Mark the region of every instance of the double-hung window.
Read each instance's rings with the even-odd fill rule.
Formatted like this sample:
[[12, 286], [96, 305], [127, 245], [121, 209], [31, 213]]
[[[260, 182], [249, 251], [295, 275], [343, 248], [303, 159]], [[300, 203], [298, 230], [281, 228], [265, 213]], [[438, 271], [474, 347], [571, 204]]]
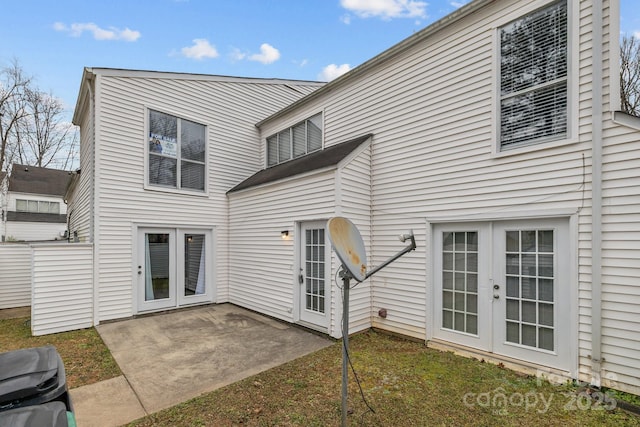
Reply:
[[148, 185], [168, 188], [201, 191], [205, 191], [206, 162], [206, 129], [204, 125], [153, 110], [149, 110], [148, 161]]
[[568, 138], [568, 33], [567, 0], [553, 3], [499, 28], [500, 57], [499, 72], [499, 111], [499, 134], [500, 148], [504, 150], [520, 146]]
[[267, 138], [267, 166], [272, 166], [304, 155], [322, 148], [322, 114], [319, 113], [293, 126], [283, 130]]

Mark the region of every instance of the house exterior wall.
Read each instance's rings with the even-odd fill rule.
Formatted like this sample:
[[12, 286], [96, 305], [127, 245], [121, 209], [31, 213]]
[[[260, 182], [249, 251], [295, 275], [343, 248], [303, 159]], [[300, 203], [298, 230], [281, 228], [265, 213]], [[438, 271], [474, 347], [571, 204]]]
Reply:
[[[604, 375], [603, 384], [613, 388], [632, 387], [628, 390], [640, 395], [640, 384], [637, 361], [640, 357], [640, 313], [638, 309], [640, 302], [638, 287], [640, 276], [640, 266], [637, 261], [640, 257], [640, 177], [638, 173], [640, 162], [640, 127], [634, 128], [618, 125], [607, 119], [605, 123], [603, 143], [603, 202], [602, 285], [602, 351]], [[587, 265], [584, 269], [585, 276], [590, 272]]]
[[[143, 226], [213, 229], [215, 258], [208, 260], [214, 264], [216, 302], [228, 302], [227, 211], [226, 191], [259, 168], [256, 122], [300, 97], [302, 92], [314, 90], [318, 85], [301, 85], [302, 90], [294, 90], [279, 82], [244, 79], [203, 79], [158, 73], [133, 73], [95, 69], [95, 128], [93, 190], [95, 199], [93, 216], [97, 289], [97, 309], [99, 321], [130, 316], [136, 311], [135, 285], [136, 229]], [[145, 158], [147, 107], [203, 124], [207, 127], [207, 194], [199, 194], [164, 191], [145, 186]]]
[[[372, 308], [388, 308], [387, 319], [373, 317], [373, 326], [425, 339], [433, 309], [430, 300], [430, 223], [544, 217], [577, 218], [571, 244], [577, 248], [577, 259], [571, 268], [576, 298], [578, 328], [572, 346], [578, 347], [579, 372], [590, 372], [591, 336], [591, 224], [592, 70], [592, 1], [569, 1], [571, 65], [569, 82], [577, 82], [570, 98], [570, 139], [501, 153], [495, 150], [496, 28], [550, 1], [504, 1], [490, 3], [371, 68], [335, 84], [331, 91], [321, 91], [314, 97], [260, 124], [263, 138], [315, 112], [324, 110], [324, 142], [326, 147], [358, 134], [373, 133], [371, 168], [373, 252], [370, 263], [377, 266], [396, 252], [396, 236], [410, 227], [415, 230], [419, 248], [372, 277]], [[605, 113], [604, 165], [603, 272], [603, 334], [604, 370], [610, 372], [625, 389], [638, 390], [640, 383], [634, 361], [639, 358], [640, 338], [624, 324], [639, 325], [634, 297], [640, 273], [635, 254], [639, 248], [635, 233], [639, 222], [637, 174], [638, 133], [612, 124]], [[604, 100], [609, 102], [616, 59], [609, 57], [609, 36], [617, 37], [617, 31], [612, 31], [609, 2], [604, 1]]]
[[81, 168], [76, 187], [69, 201], [68, 212], [68, 219], [70, 236], [80, 242], [93, 242], [94, 196], [94, 146], [95, 118], [93, 112], [93, 85], [91, 81], [81, 94], [82, 103], [81, 108], [83, 112], [81, 120], [78, 124], [80, 131], [80, 162]]
[[[39, 222], [7, 220], [5, 226], [6, 240], [30, 241], [41, 240], [59, 240], [64, 239], [64, 233], [67, 229], [66, 223], [54, 222]], [[60, 215], [66, 215], [67, 210], [67, 206], [61, 197], [9, 191], [7, 194], [7, 211], [12, 212], [16, 212], [16, 200], [44, 201], [49, 202], [57, 202], [60, 206]]]
[[[348, 158], [335, 169], [315, 172], [309, 175], [234, 192], [229, 194], [229, 225], [231, 232], [229, 244], [230, 269], [229, 274], [230, 302], [291, 322], [299, 322], [299, 293], [302, 289], [297, 279], [301, 246], [300, 225], [308, 221], [325, 221], [336, 215], [348, 215], [361, 230], [366, 247], [370, 250], [370, 226], [369, 219], [370, 199], [368, 191], [369, 179], [370, 151], [368, 147], [356, 151], [354, 158]], [[368, 283], [363, 283], [352, 289], [350, 301], [350, 332], [370, 328], [370, 289]], [[333, 337], [341, 337], [342, 298], [334, 280], [341, 263], [332, 253], [331, 260], [331, 274], [326, 282], [327, 290], [331, 296], [328, 332]], [[286, 240], [281, 239], [281, 230], [288, 230], [290, 234]]]

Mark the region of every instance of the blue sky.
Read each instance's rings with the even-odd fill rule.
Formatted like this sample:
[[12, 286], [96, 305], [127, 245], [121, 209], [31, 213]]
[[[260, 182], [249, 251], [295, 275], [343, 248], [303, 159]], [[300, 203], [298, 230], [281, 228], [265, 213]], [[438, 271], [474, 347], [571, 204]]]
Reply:
[[[99, 0], [1, 0], [0, 13], [3, 17], [0, 27], [0, 66], [5, 66], [16, 58], [27, 73], [34, 76], [39, 87], [62, 99], [70, 112], [74, 108], [83, 67], [107, 67], [255, 77], [269, 77], [327, 81], [369, 59], [419, 30], [459, 8], [470, 0]], [[621, 28], [627, 32], [640, 32], [640, 3], [635, 0], [622, 0]]]

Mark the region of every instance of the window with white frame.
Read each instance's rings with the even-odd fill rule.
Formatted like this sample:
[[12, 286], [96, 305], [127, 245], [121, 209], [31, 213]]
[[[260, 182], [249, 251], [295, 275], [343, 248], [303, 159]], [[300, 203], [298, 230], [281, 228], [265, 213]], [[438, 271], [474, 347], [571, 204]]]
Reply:
[[16, 211], [19, 212], [41, 213], [60, 214], [60, 202], [39, 201], [35, 200], [16, 199]]
[[504, 150], [524, 145], [568, 138], [568, 33], [567, 0], [553, 3], [499, 28], [500, 58], [500, 98], [499, 103], [500, 115], [499, 134], [500, 148]]
[[267, 166], [272, 166], [304, 155], [322, 148], [322, 113], [319, 113], [295, 125], [268, 137], [267, 140]]
[[170, 188], [201, 191], [205, 191], [206, 161], [206, 129], [204, 125], [153, 110], [149, 110], [149, 128], [148, 181], [149, 185]]

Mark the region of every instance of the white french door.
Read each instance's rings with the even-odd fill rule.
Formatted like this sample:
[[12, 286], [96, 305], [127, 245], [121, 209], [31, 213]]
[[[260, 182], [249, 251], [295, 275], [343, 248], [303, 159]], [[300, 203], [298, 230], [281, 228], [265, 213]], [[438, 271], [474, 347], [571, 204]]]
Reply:
[[138, 228], [138, 250], [136, 270], [134, 274], [136, 278], [138, 306], [139, 311], [159, 310], [192, 304], [212, 301], [212, 238], [210, 230], [161, 228]]
[[572, 304], [569, 266], [571, 261], [569, 243], [568, 220], [547, 219], [543, 220], [508, 221], [460, 224], [445, 224], [434, 226], [434, 337], [471, 347], [550, 367], [566, 370], [572, 370], [571, 349], [575, 326], [570, 317]]
[[300, 261], [298, 281], [299, 285], [299, 318], [301, 322], [318, 329], [325, 330], [328, 326], [330, 306], [330, 245], [325, 231], [326, 221], [301, 223], [300, 244]]

